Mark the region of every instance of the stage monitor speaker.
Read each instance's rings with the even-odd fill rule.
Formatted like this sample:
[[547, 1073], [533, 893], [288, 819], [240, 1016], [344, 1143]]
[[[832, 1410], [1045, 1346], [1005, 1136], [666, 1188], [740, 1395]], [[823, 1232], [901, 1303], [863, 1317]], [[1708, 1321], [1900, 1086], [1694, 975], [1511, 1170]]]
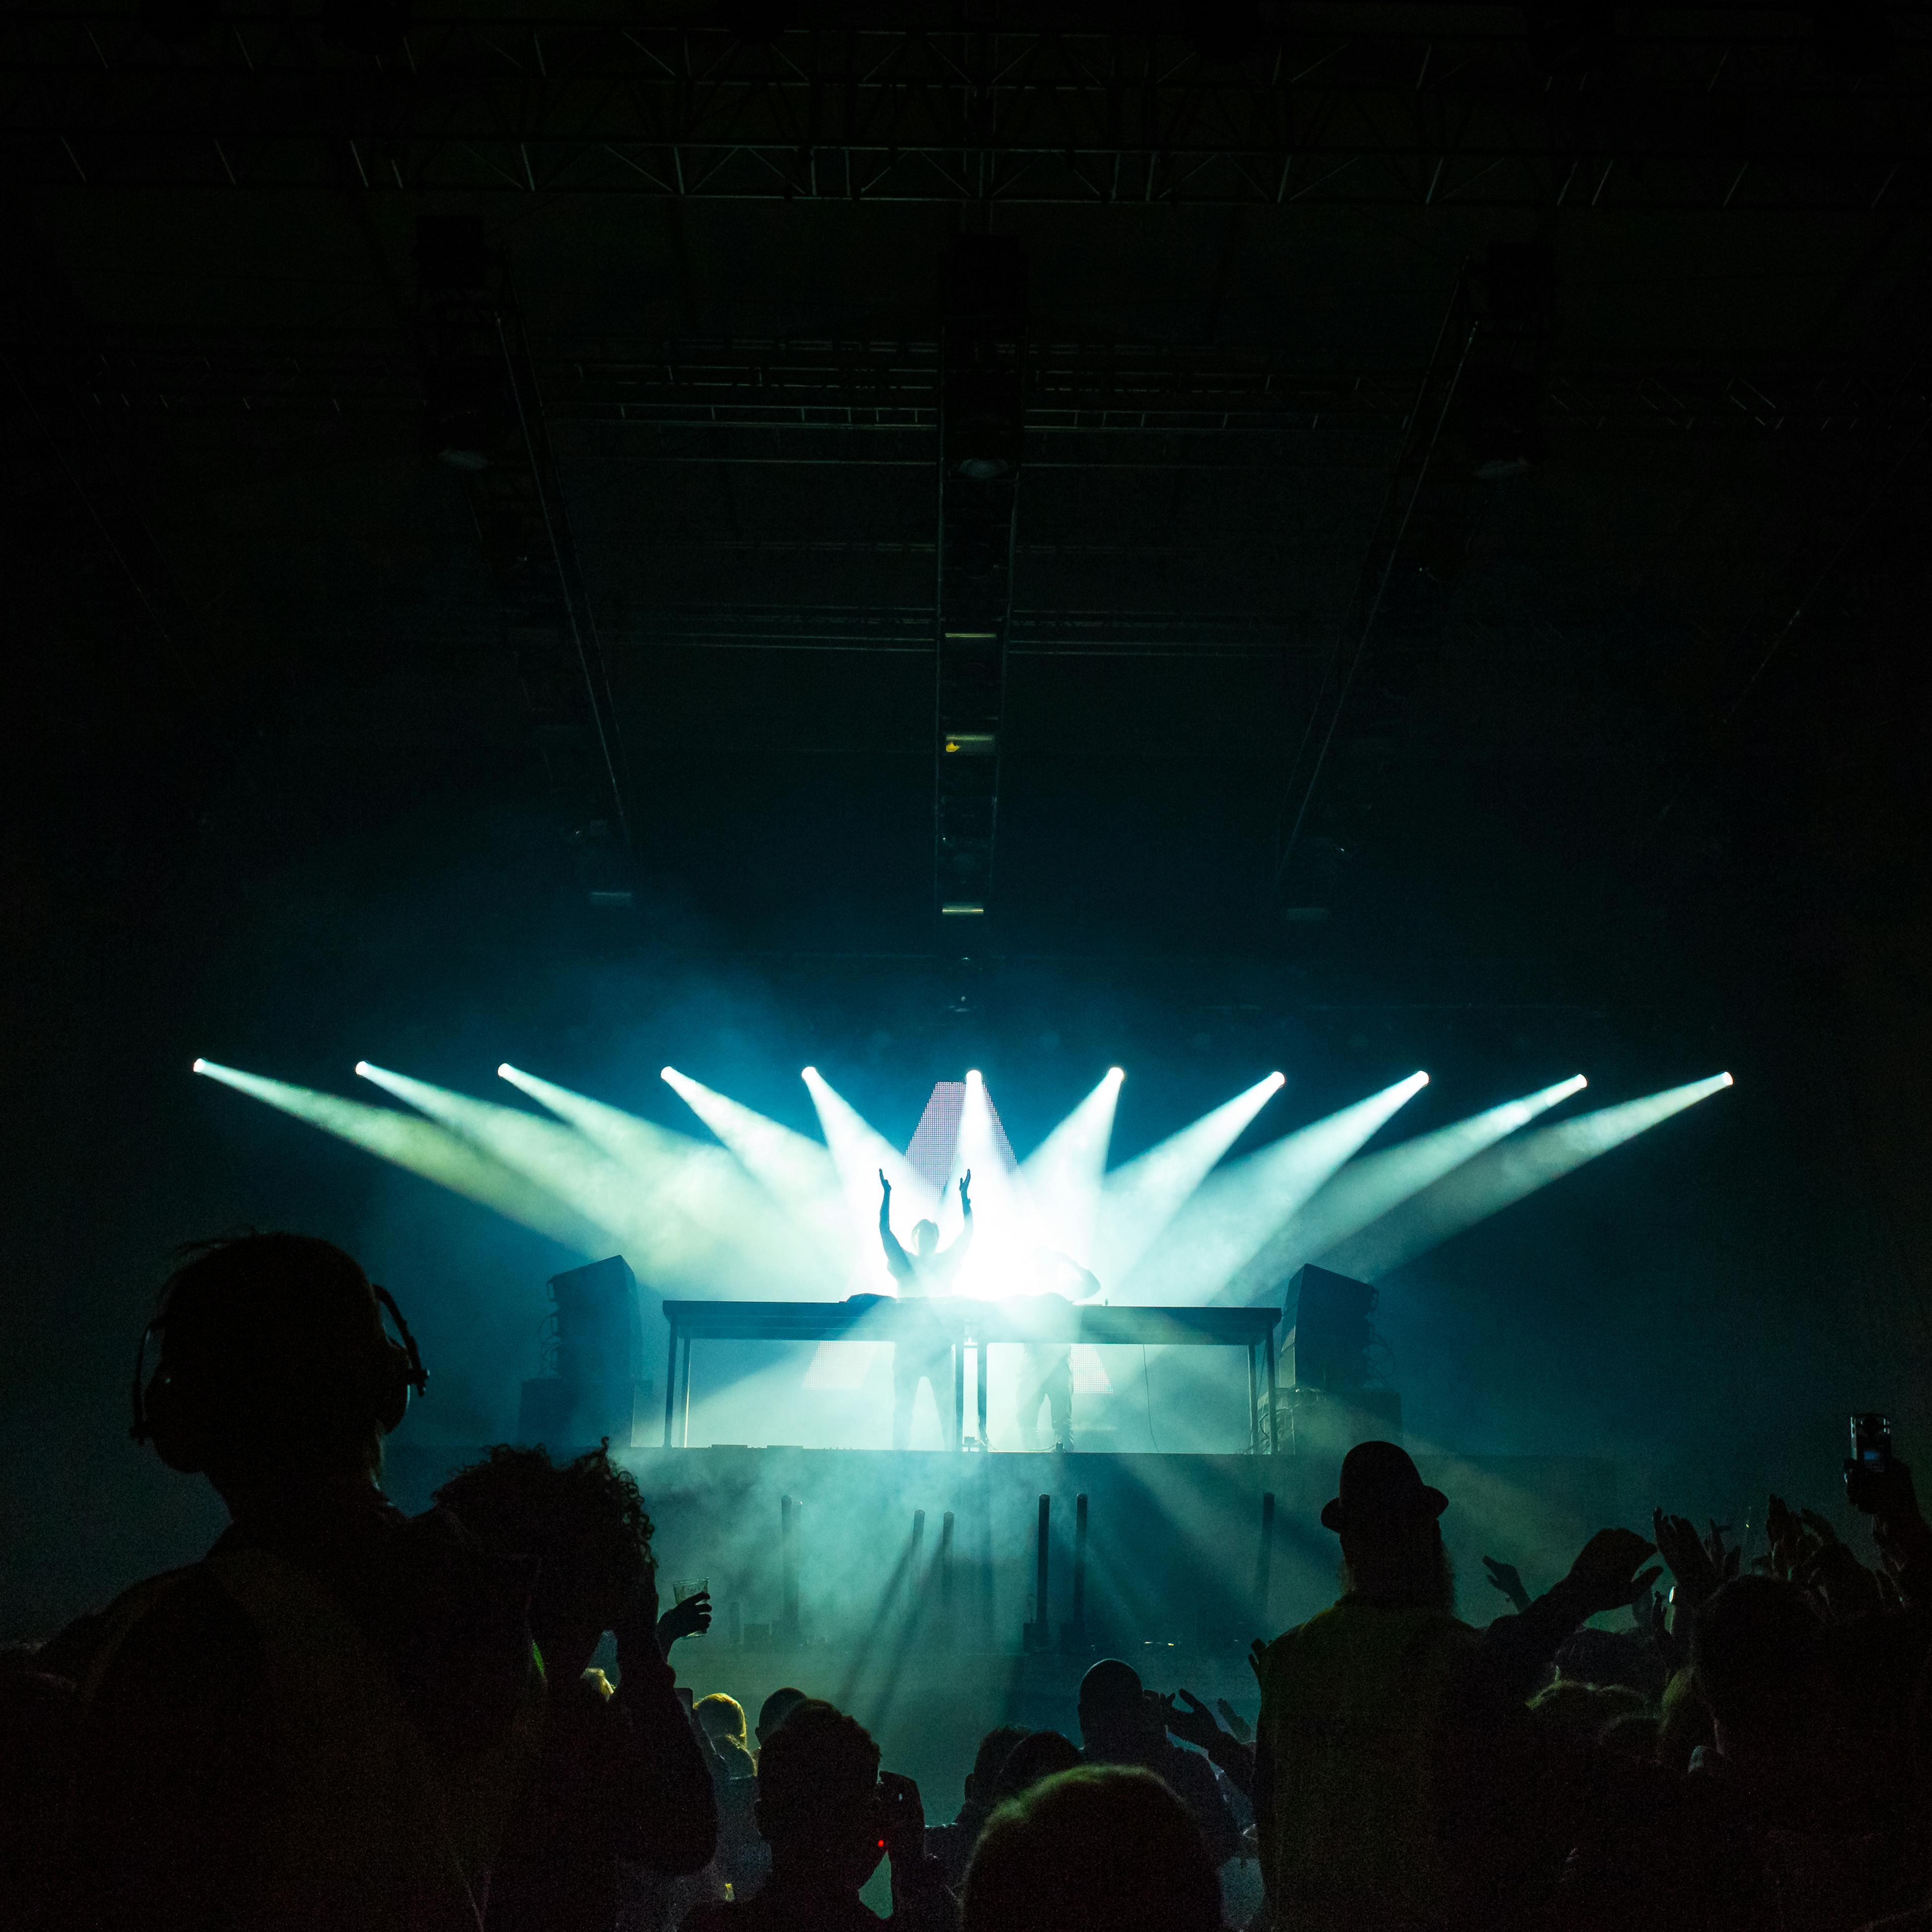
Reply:
[[524, 1383], [518, 1430], [520, 1439], [555, 1448], [596, 1442], [608, 1436], [614, 1447], [628, 1448], [649, 1424], [651, 1385], [643, 1376], [644, 1335], [636, 1279], [620, 1255], [560, 1274], [548, 1283], [554, 1307], [545, 1324], [545, 1376]]
[[1288, 1282], [1283, 1315], [1288, 1325], [1283, 1350], [1284, 1378], [1290, 1386], [1338, 1390], [1362, 1388], [1372, 1380], [1368, 1352], [1373, 1339], [1372, 1318], [1377, 1301], [1377, 1290], [1371, 1285], [1310, 1264], [1298, 1270]]

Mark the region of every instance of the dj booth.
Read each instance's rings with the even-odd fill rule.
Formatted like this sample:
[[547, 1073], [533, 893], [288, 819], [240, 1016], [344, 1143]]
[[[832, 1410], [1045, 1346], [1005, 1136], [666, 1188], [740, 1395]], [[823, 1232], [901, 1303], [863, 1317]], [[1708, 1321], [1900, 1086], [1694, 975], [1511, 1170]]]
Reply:
[[841, 1302], [710, 1300], [667, 1300], [662, 1305], [669, 1331], [663, 1447], [688, 1447], [692, 1346], [697, 1340], [776, 1342], [900, 1342], [929, 1349], [938, 1330], [950, 1349], [953, 1381], [952, 1449], [962, 1449], [967, 1353], [974, 1352], [980, 1442], [988, 1440], [988, 1348], [994, 1344], [1026, 1343], [1243, 1348], [1247, 1352], [1250, 1438], [1252, 1453], [1267, 1454], [1276, 1443], [1274, 1331], [1282, 1312], [1276, 1307], [1166, 1307], [1071, 1304], [1057, 1296], [1044, 1294], [988, 1303], [964, 1299], [856, 1296]]

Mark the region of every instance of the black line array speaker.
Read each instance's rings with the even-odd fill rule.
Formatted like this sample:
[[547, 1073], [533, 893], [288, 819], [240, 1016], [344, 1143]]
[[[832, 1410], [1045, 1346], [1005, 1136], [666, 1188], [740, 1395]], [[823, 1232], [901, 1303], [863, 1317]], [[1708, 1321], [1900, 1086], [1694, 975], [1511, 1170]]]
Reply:
[[545, 1374], [523, 1384], [518, 1432], [520, 1440], [552, 1448], [592, 1444], [608, 1436], [614, 1448], [630, 1448], [650, 1422], [652, 1385], [643, 1376], [644, 1342], [638, 1282], [624, 1258], [619, 1255], [558, 1274], [548, 1285], [554, 1306], [542, 1330]]
[[1373, 1286], [1310, 1264], [1298, 1270], [1288, 1283], [1284, 1314], [1288, 1326], [1283, 1351], [1284, 1378], [1290, 1386], [1331, 1390], [1360, 1390], [1372, 1381], [1368, 1354], [1373, 1339], [1372, 1318], [1378, 1294]]

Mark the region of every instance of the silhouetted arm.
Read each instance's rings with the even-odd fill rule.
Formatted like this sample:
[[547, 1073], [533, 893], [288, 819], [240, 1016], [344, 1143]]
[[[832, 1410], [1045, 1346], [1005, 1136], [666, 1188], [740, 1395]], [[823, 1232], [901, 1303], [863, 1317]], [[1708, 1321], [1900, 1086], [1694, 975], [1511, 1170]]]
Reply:
[[675, 1690], [674, 1673], [658, 1651], [652, 1623], [640, 1618], [638, 1628], [618, 1630], [620, 1686], [616, 1696], [596, 1714], [605, 1720], [606, 1772], [613, 1796], [619, 1797], [617, 1855], [661, 1872], [679, 1875], [703, 1869], [716, 1851], [718, 1830], [716, 1796], [709, 1764]]
[[1069, 1256], [1061, 1253], [1058, 1257], [1078, 1279], [1078, 1292], [1069, 1298], [1076, 1300], [1085, 1300], [1101, 1292], [1102, 1283], [1094, 1273]]
[[955, 1268], [964, 1259], [971, 1245], [974, 1231], [974, 1211], [969, 1191], [971, 1177], [970, 1169], [958, 1184], [963, 1219], [962, 1231], [948, 1250], [948, 1255]]
[[912, 1280], [914, 1271], [911, 1260], [894, 1234], [890, 1226], [891, 1186], [881, 1170], [879, 1176], [883, 1190], [879, 1220], [879, 1233], [887, 1268], [896, 1280], [903, 1282]]
[[1460, 1672], [1463, 1694], [1497, 1712], [1513, 1711], [1526, 1700], [1540, 1675], [1564, 1640], [1591, 1615], [1624, 1605], [1656, 1581], [1656, 1569], [1636, 1574], [1644, 1558], [1654, 1552], [1654, 1546], [1628, 1530], [1605, 1530], [1593, 1536], [1565, 1577], [1516, 1615], [1500, 1618], [1487, 1627]]

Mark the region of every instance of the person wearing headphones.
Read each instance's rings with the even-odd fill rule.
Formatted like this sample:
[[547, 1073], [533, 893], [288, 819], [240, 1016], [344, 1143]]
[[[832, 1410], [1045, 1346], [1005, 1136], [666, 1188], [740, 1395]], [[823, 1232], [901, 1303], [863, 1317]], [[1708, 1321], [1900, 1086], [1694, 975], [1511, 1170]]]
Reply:
[[[382, 1442], [428, 1379], [394, 1301], [340, 1248], [312, 1237], [270, 1232], [200, 1244], [169, 1277], [136, 1360], [131, 1432], [179, 1473], [204, 1475], [227, 1505], [231, 1523], [202, 1561], [136, 1585], [102, 1612], [80, 1619], [46, 1647], [46, 1666], [78, 1685], [82, 1710], [71, 1891], [76, 1922], [146, 1927], [472, 1928], [482, 1925], [491, 1860], [508, 1810], [536, 1768], [544, 1684], [527, 1619], [534, 1564], [485, 1552], [446, 1510], [408, 1518], [382, 1494]], [[152, 1377], [143, 1375], [148, 1343], [159, 1344]]]

